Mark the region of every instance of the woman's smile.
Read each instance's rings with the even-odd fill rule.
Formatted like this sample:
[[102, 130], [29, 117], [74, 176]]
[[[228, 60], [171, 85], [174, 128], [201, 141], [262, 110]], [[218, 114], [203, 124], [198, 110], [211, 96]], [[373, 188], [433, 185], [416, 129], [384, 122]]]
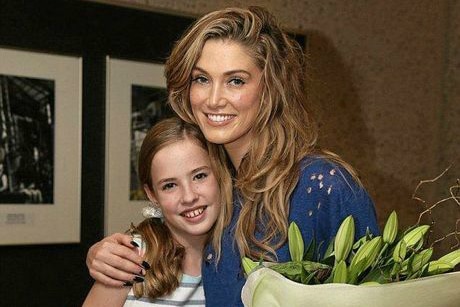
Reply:
[[207, 116], [212, 125], [212, 123], [219, 124], [219, 125], [228, 123], [230, 121], [236, 117], [235, 115], [221, 114], [207, 114]]

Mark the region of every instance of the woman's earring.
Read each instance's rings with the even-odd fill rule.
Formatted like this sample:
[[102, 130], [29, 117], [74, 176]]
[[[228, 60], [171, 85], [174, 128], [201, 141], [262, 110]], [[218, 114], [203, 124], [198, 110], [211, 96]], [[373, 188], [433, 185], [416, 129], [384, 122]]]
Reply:
[[161, 209], [158, 204], [159, 203], [154, 202], [154, 203], [149, 204], [149, 206], [143, 208], [142, 211], [142, 215], [146, 218], [157, 218], [161, 219], [163, 218], [163, 214]]

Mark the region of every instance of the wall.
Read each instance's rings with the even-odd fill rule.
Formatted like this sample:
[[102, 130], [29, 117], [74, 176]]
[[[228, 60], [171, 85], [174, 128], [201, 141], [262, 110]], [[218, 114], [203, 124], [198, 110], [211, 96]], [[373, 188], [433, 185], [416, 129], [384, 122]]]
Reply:
[[[157, 27], [145, 21], [159, 17], [151, 11], [193, 16], [229, 5], [257, 4], [269, 7], [290, 30], [307, 34], [311, 77], [309, 89], [321, 119], [322, 144], [340, 154], [357, 168], [376, 202], [381, 221], [393, 208], [401, 212], [404, 224], [413, 223], [420, 210], [410, 197], [419, 180], [433, 178], [452, 162], [456, 162], [446, 178], [426, 191], [427, 196], [440, 195], [445, 185], [460, 174], [459, 148], [460, 112], [460, 1], [451, 0], [385, 1], [292, 1], [131, 1], [111, 0], [112, 4], [140, 8], [146, 12], [80, 1], [43, 0], [39, 2], [33, 1], [0, 0], [0, 45], [85, 55], [84, 75], [90, 77], [84, 80], [83, 127], [83, 142], [83, 149], [90, 153], [83, 156], [82, 182], [82, 244], [34, 246], [0, 246], [0, 306], [79, 306], [91, 284], [84, 264], [87, 248], [102, 237], [104, 194], [104, 92], [97, 88], [104, 81], [104, 54], [128, 54], [137, 59], [152, 59], [167, 55], [167, 47], [156, 55], [137, 47], [136, 42], [156, 43]], [[458, 209], [451, 205], [437, 216], [438, 225], [445, 226], [444, 231], [452, 228], [452, 217], [458, 217]], [[142, 34], [153, 35], [146, 40], [136, 39], [127, 45], [119, 38]], [[171, 30], [178, 35], [188, 22], [182, 20], [181, 24], [159, 33], [171, 35]], [[102, 42], [110, 46], [105, 49], [101, 47]]]
[[[16, 307], [23, 306], [33, 307], [52, 306], [80, 306], [93, 282], [84, 264], [88, 247], [103, 237], [104, 220], [105, 130], [105, 61], [107, 55], [117, 58], [160, 62], [169, 54], [172, 43], [193, 19], [79, 1], [44, 0], [32, 1], [0, 0], [0, 47], [52, 53], [82, 57], [82, 102], [81, 203], [74, 204], [81, 207], [81, 241], [77, 244], [45, 244], [0, 246], [0, 306]], [[58, 232], [63, 230], [54, 225], [54, 230]], [[2, 222], [0, 231], [6, 227]]]
[[[101, 0], [112, 4], [132, 6], [142, 9], [164, 11], [194, 16], [228, 6], [261, 5], [270, 9], [288, 29], [307, 34], [311, 78], [309, 85], [311, 100], [315, 103], [321, 124], [321, 144], [338, 153], [357, 168], [366, 186], [375, 200], [381, 224], [394, 208], [399, 212], [403, 225], [414, 224], [423, 208], [419, 202], [411, 200], [412, 194], [419, 181], [434, 178], [453, 163], [449, 172], [434, 184], [425, 184], [419, 192], [429, 201], [440, 199], [448, 193], [447, 187], [453, 184], [460, 175], [460, 45], [460, 1], [452, 0], [436, 1], [426, 0], [414, 1], [380, 0], [366, 1], [298, 1], [293, 0], [277, 1], [225, 1]], [[442, 226], [441, 233], [455, 228], [453, 216], [460, 217], [458, 206], [452, 203], [436, 213], [437, 224]]]

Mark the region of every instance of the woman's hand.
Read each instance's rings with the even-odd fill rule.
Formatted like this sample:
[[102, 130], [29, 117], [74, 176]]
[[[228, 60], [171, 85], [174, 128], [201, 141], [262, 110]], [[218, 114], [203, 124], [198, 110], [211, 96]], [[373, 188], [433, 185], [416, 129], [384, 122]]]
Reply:
[[146, 275], [144, 269], [150, 269], [149, 265], [144, 261], [140, 255], [136, 245], [132, 240], [130, 235], [115, 233], [96, 243], [89, 249], [86, 260], [90, 275], [97, 281], [108, 286], [116, 286], [120, 287], [128, 283], [143, 281], [142, 275]]

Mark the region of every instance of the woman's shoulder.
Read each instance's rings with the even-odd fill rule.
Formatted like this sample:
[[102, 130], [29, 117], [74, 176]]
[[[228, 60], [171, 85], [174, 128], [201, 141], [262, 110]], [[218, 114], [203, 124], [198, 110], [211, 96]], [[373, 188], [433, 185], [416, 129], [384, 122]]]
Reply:
[[307, 156], [300, 162], [300, 168], [299, 185], [305, 187], [308, 193], [325, 191], [327, 195], [331, 194], [333, 190], [338, 191], [343, 194], [353, 193], [362, 189], [358, 179], [349, 172], [346, 167], [333, 160], [326, 157], [318, 156]]
[[298, 183], [291, 197], [291, 215], [303, 214], [306, 209], [310, 216], [316, 212], [322, 212], [322, 214], [335, 215], [339, 217], [344, 217], [353, 211], [358, 208], [368, 208], [373, 206], [372, 201], [367, 192], [356, 177], [351, 174], [345, 166], [326, 157], [310, 156], [303, 159], [300, 168], [300, 174]]
[[290, 205], [290, 213], [291, 219], [296, 220], [305, 221], [305, 216], [316, 221], [320, 228], [325, 227], [324, 223], [333, 227], [324, 233], [333, 233], [344, 218], [350, 214], [355, 217], [357, 226], [360, 234], [368, 227], [375, 233], [379, 233], [376, 224], [376, 220], [375, 211], [372, 199], [356, 177], [351, 174], [344, 165], [324, 157], [311, 156], [303, 159], [300, 168], [300, 174], [299, 181], [292, 195]]

